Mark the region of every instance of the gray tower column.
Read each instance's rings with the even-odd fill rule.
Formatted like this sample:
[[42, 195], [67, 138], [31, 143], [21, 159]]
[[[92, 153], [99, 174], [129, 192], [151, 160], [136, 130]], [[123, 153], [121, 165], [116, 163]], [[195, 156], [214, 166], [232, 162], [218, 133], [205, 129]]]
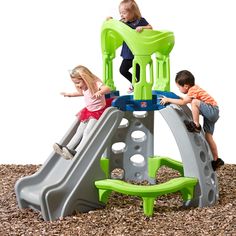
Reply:
[[[110, 173], [116, 169], [121, 169], [124, 173], [121, 179], [126, 180], [130, 180], [138, 182], [145, 180], [150, 183], [155, 184], [155, 179], [148, 177], [148, 157], [152, 157], [154, 152], [153, 143], [154, 116], [154, 111], [142, 111], [136, 112], [126, 111], [123, 119], [116, 133], [113, 137], [105, 153], [105, 157], [109, 158], [110, 162]], [[112, 173], [111, 176], [112, 179]]]

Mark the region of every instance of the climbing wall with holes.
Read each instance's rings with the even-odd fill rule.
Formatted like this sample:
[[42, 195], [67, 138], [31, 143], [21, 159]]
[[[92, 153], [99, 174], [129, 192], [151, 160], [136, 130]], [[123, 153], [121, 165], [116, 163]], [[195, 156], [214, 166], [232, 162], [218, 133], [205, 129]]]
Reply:
[[211, 166], [212, 156], [210, 149], [206, 140], [205, 139], [203, 130], [201, 133], [193, 133], [189, 132], [184, 124], [184, 120], [190, 121], [192, 118], [190, 109], [186, 106], [181, 106], [171, 105], [159, 111], [163, 117], [166, 121], [172, 132], [175, 138], [177, 145], [179, 149], [184, 168], [184, 177], [197, 177], [199, 184], [197, 188], [195, 188], [195, 198], [186, 204], [192, 206], [199, 206], [201, 207], [213, 205], [219, 198], [217, 178], [216, 174], [213, 170]]
[[153, 140], [154, 118], [154, 111], [136, 111], [132, 112], [130, 111], [126, 111], [123, 119], [115, 135], [112, 139], [109, 146], [104, 155], [110, 159], [110, 168], [111, 178], [119, 178], [119, 179], [135, 181], [136, 182], [147, 181], [152, 184], [155, 184], [155, 179], [149, 177], [147, 169], [148, 169], [147, 163], [148, 157], [153, 156]]

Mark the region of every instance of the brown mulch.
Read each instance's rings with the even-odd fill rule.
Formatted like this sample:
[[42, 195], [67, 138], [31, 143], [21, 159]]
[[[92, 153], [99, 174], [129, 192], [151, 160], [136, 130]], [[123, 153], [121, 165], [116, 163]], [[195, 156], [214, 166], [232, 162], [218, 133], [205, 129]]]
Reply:
[[[80, 235], [84, 236], [89, 235], [125, 235], [130, 236], [134, 235], [138, 236], [145, 235], [149, 236], [154, 235], [179, 235], [183, 236], [214, 235], [236, 235], [236, 165], [231, 165], [227, 164], [217, 171], [219, 186], [220, 197], [218, 203], [212, 207], [198, 208], [191, 208], [185, 209], [181, 206], [182, 202], [180, 194], [172, 194], [160, 197], [156, 201], [153, 217], [149, 218], [145, 217], [142, 210], [142, 201], [137, 197], [126, 196], [115, 193], [112, 194], [105, 209], [92, 211], [87, 213], [81, 213], [51, 222], [44, 222], [39, 213], [29, 209], [20, 210], [17, 204], [14, 189], [15, 181], [22, 177], [33, 174], [40, 167], [37, 165], [0, 165], [0, 235], [31, 235], [35, 236], [40, 235]], [[167, 168], [162, 168], [157, 177], [159, 183], [163, 182], [177, 175], [173, 171]]]

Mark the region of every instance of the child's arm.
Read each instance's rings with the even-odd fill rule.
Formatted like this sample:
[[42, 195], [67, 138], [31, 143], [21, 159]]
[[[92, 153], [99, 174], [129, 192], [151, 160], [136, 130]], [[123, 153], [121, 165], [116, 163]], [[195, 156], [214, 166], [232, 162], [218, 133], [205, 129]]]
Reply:
[[83, 94], [79, 92], [70, 93], [64, 92], [59, 93], [65, 97], [74, 97], [83, 96]]
[[181, 105], [179, 106], [185, 105], [189, 103], [191, 103], [192, 99], [191, 97], [187, 96], [186, 97], [179, 99], [175, 99], [171, 98], [163, 97], [160, 98], [160, 103], [161, 105], [165, 105], [167, 103], [175, 104], [177, 105]]
[[[135, 29], [137, 32], [141, 32], [143, 29], [153, 29], [153, 27], [149, 24], [145, 26], [139, 26]], [[109, 20], [114, 18], [113, 17], [109, 16], [105, 18], [107, 19], [105, 20]], [[122, 20], [123, 19], [119, 20], [122, 21]]]
[[137, 32], [142, 32], [143, 29], [152, 29], [152, 26], [149, 24], [145, 26], [138, 26], [136, 29]]
[[101, 85], [99, 89], [94, 95], [94, 97], [98, 98], [110, 92], [110, 88], [108, 86], [104, 85], [102, 85], [102, 87]]

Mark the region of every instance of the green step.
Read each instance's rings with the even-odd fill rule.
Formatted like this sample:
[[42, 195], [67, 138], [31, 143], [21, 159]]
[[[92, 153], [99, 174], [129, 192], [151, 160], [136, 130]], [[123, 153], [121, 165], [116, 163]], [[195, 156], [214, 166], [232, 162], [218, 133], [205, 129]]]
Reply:
[[112, 191], [118, 192], [123, 194], [142, 197], [143, 201], [143, 208], [145, 216], [152, 216], [153, 213], [154, 201], [157, 197], [162, 195], [179, 191], [181, 192], [183, 200], [185, 201], [193, 199], [195, 185], [196, 185], [198, 181], [197, 178], [183, 177], [178, 177], [180, 178], [175, 178], [163, 183], [155, 185], [136, 185], [125, 182], [121, 180], [113, 179], [107, 179], [95, 181], [95, 185], [99, 191], [99, 201], [106, 203]]

